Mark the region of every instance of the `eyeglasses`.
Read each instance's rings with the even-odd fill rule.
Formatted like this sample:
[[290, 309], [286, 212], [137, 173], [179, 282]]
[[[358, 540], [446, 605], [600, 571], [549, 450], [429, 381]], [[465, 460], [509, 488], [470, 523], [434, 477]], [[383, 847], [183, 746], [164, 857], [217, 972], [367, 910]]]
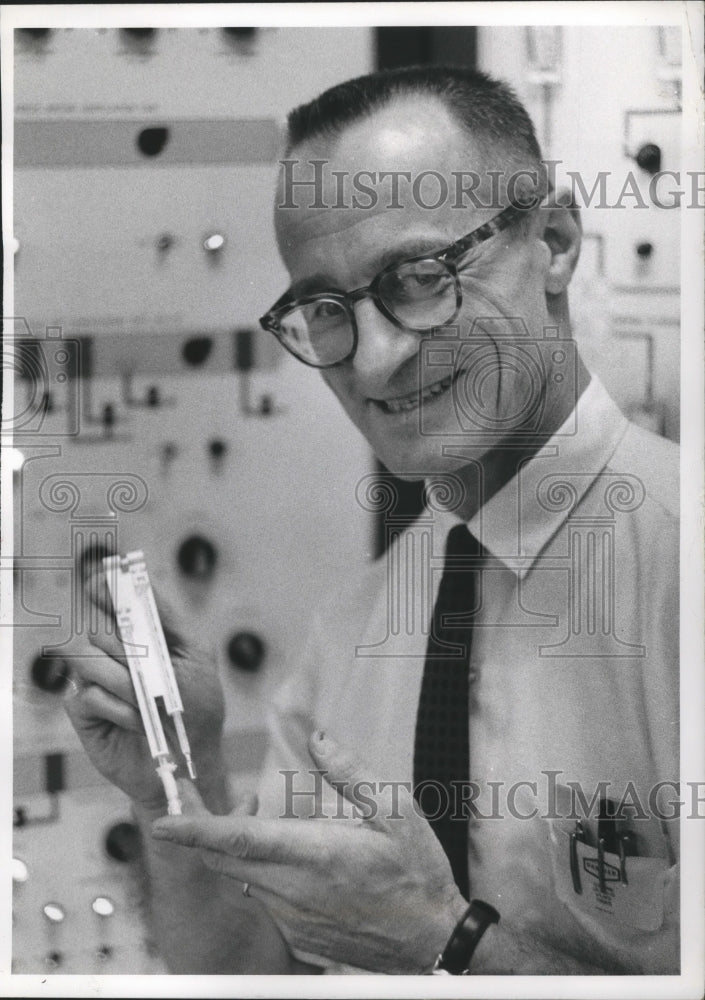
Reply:
[[357, 349], [358, 331], [353, 305], [364, 298], [371, 298], [381, 313], [398, 328], [419, 332], [448, 324], [457, 316], [462, 304], [462, 290], [458, 274], [457, 260], [465, 253], [508, 227], [520, 216], [538, 205], [539, 197], [524, 204], [512, 203], [491, 219], [454, 243], [435, 253], [420, 255], [389, 266], [379, 272], [370, 284], [347, 293], [333, 291], [315, 293], [293, 298], [287, 292], [259, 321], [263, 329], [274, 334], [288, 351], [305, 364], [318, 368], [330, 368], [350, 359]]

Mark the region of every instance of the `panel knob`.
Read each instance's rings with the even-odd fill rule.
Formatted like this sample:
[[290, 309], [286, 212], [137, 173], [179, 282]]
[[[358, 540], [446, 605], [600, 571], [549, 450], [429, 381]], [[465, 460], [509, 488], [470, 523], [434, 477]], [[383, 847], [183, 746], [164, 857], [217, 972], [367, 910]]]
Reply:
[[642, 145], [638, 151], [635, 158], [637, 165], [648, 173], [654, 175], [660, 171], [662, 155], [661, 149], [657, 144], [649, 142]]
[[188, 577], [201, 580], [209, 579], [214, 572], [217, 560], [217, 551], [214, 545], [205, 537], [198, 535], [191, 535], [181, 543], [177, 555], [177, 560], [180, 570]]
[[241, 631], [233, 635], [228, 642], [227, 649], [228, 659], [233, 666], [248, 673], [253, 673], [259, 670], [264, 660], [266, 653], [266, 647], [262, 638], [255, 633], [248, 631]]
[[119, 822], [109, 829], [105, 839], [105, 850], [109, 857], [116, 861], [128, 863], [136, 860], [141, 856], [142, 850], [141, 836], [138, 828], [135, 824], [128, 822]]
[[32, 663], [30, 670], [33, 684], [41, 690], [48, 693], [57, 694], [63, 691], [68, 681], [69, 675], [69, 669], [65, 660], [60, 657], [50, 657], [38, 654]]

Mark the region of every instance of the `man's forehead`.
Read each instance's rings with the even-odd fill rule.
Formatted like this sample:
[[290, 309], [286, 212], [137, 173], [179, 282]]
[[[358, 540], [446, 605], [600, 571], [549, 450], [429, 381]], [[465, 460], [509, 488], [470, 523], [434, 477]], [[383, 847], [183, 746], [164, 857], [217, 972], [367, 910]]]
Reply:
[[440, 225], [450, 232], [456, 228], [449, 218], [462, 210], [463, 219], [459, 226], [466, 231], [498, 211], [504, 200], [497, 178], [502, 169], [487, 169], [485, 149], [436, 98], [405, 98], [398, 98], [363, 119], [350, 124], [334, 137], [317, 137], [300, 143], [280, 165], [275, 207], [276, 230], [282, 249], [331, 233], [344, 233], [381, 214], [389, 214], [389, 226], [396, 230], [409, 225], [424, 228]]

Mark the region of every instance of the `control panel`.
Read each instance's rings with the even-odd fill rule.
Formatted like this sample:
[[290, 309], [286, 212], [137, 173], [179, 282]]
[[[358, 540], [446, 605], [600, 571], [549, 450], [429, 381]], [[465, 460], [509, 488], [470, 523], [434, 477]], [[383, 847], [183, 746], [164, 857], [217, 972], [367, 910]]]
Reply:
[[82, 590], [85, 577], [99, 557], [142, 548], [166, 622], [207, 651], [220, 671], [226, 701], [226, 751], [234, 785], [253, 785], [266, 748], [265, 721], [274, 690], [294, 664], [315, 605], [370, 556], [373, 526], [354, 500], [356, 483], [371, 470], [372, 457], [316, 371], [305, 369], [258, 327], [257, 318], [280, 296], [289, 280], [276, 252], [271, 215], [285, 112], [334, 82], [372, 69], [371, 29], [175, 28], [126, 26], [112, 29], [29, 28], [15, 31], [15, 140], [14, 217], [15, 319], [6, 323], [6, 360], [15, 381], [13, 476], [15, 522], [13, 971], [18, 974], [134, 974], [166, 971], [142, 919], [145, 887], [141, 847], [126, 798], [103, 780], [89, 762], [63, 711], [69, 656], [86, 655], [97, 622]]
[[638, 423], [678, 441], [680, 404], [680, 240], [682, 212], [692, 201], [690, 179], [681, 176], [681, 107], [682, 35], [679, 25], [613, 25], [599, 26], [577, 25], [480, 28], [479, 33], [479, 66], [511, 83], [534, 119], [545, 158], [551, 161], [555, 187], [567, 191], [581, 208], [583, 235], [582, 257], [570, 288], [571, 317], [581, 354], [625, 412]]

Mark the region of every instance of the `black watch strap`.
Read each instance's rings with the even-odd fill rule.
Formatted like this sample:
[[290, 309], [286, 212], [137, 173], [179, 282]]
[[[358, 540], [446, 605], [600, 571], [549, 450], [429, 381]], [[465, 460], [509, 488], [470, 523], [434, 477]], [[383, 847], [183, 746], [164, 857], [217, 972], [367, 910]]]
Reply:
[[500, 916], [496, 909], [490, 905], [479, 900], [472, 900], [468, 908], [456, 927], [445, 949], [440, 957], [437, 968], [453, 975], [462, 975], [467, 973], [473, 954], [486, 929], [492, 924], [499, 922]]

